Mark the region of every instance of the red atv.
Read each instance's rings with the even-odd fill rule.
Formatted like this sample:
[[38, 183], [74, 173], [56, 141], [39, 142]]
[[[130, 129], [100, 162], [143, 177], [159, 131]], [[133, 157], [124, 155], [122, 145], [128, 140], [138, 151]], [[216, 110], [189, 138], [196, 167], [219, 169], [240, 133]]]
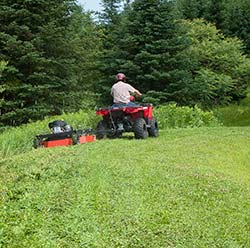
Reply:
[[135, 138], [138, 139], [144, 139], [149, 136], [154, 137], [158, 137], [158, 125], [156, 120], [153, 116], [153, 104], [144, 104], [142, 105], [131, 106], [119, 107], [115, 107], [101, 108], [96, 111], [96, 114], [103, 116], [103, 120], [98, 123], [96, 130], [96, 137], [97, 139], [121, 137], [123, 132], [134, 132]]

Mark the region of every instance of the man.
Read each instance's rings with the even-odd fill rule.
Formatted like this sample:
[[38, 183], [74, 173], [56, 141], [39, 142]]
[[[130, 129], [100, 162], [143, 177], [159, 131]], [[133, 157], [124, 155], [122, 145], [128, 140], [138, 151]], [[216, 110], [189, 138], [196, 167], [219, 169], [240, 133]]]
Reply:
[[126, 76], [122, 73], [118, 73], [116, 76], [116, 83], [112, 86], [111, 90], [111, 94], [113, 97], [113, 103], [114, 101], [113, 107], [128, 106], [136, 106], [136, 104], [130, 101], [131, 97], [131, 92], [133, 95], [133, 93], [137, 95], [137, 96], [141, 96], [142, 95], [139, 90], [136, 89], [129, 84], [125, 83], [126, 79]]

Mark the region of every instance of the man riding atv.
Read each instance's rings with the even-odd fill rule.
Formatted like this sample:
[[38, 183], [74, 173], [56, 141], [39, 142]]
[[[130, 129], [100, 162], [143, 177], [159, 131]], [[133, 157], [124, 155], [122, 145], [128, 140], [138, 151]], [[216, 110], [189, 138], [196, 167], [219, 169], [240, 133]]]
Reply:
[[136, 104], [133, 102], [131, 102], [131, 93], [140, 96], [142, 95], [139, 90], [136, 89], [130, 85], [125, 82], [126, 78], [124, 74], [118, 73], [116, 77], [117, 82], [112, 86], [111, 93], [113, 100], [114, 104], [110, 107], [106, 108], [99, 108], [96, 112], [96, 114], [102, 116], [102, 120], [99, 121], [96, 130], [96, 135], [97, 139], [122, 137], [123, 132], [134, 132], [135, 138], [138, 139], [144, 139], [149, 136], [154, 137], [158, 137], [158, 125], [156, 120], [153, 116], [153, 104]]
[[136, 94], [135, 95], [140, 97], [142, 95], [139, 90], [135, 89], [134, 87], [127, 83], [125, 83], [126, 81], [126, 76], [122, 73], [118, 73], [116, 76], [116, 83], [112, 86], [111, 91], [111, 95], [113, 96], [113, 100], [114, 104], [111, 106], [114, 107], [135, 106], [137, 105], [133, 102], [130, 100], [134, 97], [130, 95], [132, 94]]

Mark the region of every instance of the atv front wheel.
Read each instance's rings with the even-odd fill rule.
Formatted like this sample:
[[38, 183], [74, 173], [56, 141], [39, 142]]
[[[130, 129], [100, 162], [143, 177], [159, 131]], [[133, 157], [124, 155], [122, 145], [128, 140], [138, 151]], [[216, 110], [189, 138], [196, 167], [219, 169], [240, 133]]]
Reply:
[[133, 127], [134, 133], [136, 139], [144, 139], [148, 137], [148, 132], [146, 122], [143, 118], [137, 118], [134, 123]]
[[150, 126], [150, 128], [148, 128], [148, 132], [150, 137], [158, 137], [159, 133], [158, 126], [158, 124], [155, 118], [152, 118]]

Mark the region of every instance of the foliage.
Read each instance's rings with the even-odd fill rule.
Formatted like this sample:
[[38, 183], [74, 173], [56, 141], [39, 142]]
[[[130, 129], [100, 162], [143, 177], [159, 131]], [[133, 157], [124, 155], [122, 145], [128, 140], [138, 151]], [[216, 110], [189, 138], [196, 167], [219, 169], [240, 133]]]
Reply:
[[224, 107], [219, 107], [214, 109], [213, 111], [215, 115], [220, 121], [225, 126], [250, 126], [250, 94], [248, 94], [248, 97], [243, 100], [238, 104], [234, 104]]
[[250, 126], [250, 107], [245, 107], [240, 105], [234, 104], [232, 105], [218, 108], [214, 109], [214, 113], [217, 118], [222, 122], [224, 126]]
[[108, 28], [111, 27], [107, 24], [111, 24], [111, 26], [119, 21], [119, 8], [120, 10], [122, 0], [103, 0], [101, 1], [103, 9], [103, 10], [99, 17], [103, 24], [106, 24]]
[[[165, 90], [168, 92], [168, 100], [172, 100], [174, 94], [176, 90], [171, 84], [182, 84], [183, 78], [174, 76], [181, 73], [184, 66], [185, 61], [181, 62], [175, 55], [181, 50], [187, 46], [188, 41], [177, 30], [180, 28], [175, 21], [175, 15], [172, 2], [162, 1], [157, 0], [151, 1], [145, 1], [137, 0], [132, 2], [131, 6], [125, 10], [120, 16], [119, 24], [113, 25], [114, 32], [112, 34], [111, 44], [105, 52], [101, 64], [101, 69], [104, 74], [103, 78], [99, 84], [99, 89], [102, 93], [109, 90], [114, 80], [114, 75], [118, 72], [124, 72], [129, 80], [127, 81], [144, 93], [148, 91], [156, 91], [159, 93]], [[162, 93], [163, 102], [167, 100]]]
[[100, 73], [99, 78], [94, 84], [95, 92], [98, 92], [102, 97], [100, 100], [101, 103], [112, 104], [112, 101], [110, 95], [110, 90], [111, 86], [110, 82], [114, 82], [114, 71], [111, 72], [113, 66], [113, 62], [116, 58], [114, 52], [116, 49], [116, 44], [119, 39], [121, 35], [119, 28], [122, 17], [122, 13], [120, 13], [120, 10], [122, 2], [121, 0], [104, 0], [100, 2], [102, 2], [103, 10], [99, 17], [98, 29], [102, 34], [102, 50], [98, 60], [97, 59], [98, 67]]
[[207, 23], [197, 18], [196, 20], [183, 22], [189, 27], [188, 34], [192, 41], [192, 45], [182, 53], [193, 61], [194, 68], [190, 72], [194, 79], [187, 94], [190, 94], [189, 99], [192, 99], [194, 104], [200, 103], [203, 106], [207, 107], [215, 105], [226, 104], [230, 103], [232, 101], [237, 101], [246, 96], [247, 88], [249, 84], [250, 74], [249, 75], [250, 67], [249, 58], [243, 55], [242, 42], [236, 38], [226, 38], [223, 34], [219, 32], [214, 25]]
[[8, 61], [8, 68], [4, 71], [1, 83], [5, 90], [0, 93], [1, 103], [1, 112], [0, 122], [4, 125], [16, 125], [28, 122], [30, 118], [34, 120], [41, 119], [47, 115], [59, 114], [65, 111], [75, 111], [82, 107], [82, 101], [86, 101], [86, 94], [81, 92], [87, 91], [92, 82], [97, 77], [92, 78], [95, 74], [93, 58], [97, 54], [92, 50], [96, 50], [98, 46], [98, 41], [92, 19], [89, 14], [83, 13], [80, 7], [75, 4], [75, 1], [68, 0], [56, 1], [46, 0], [31, 1], [27, 0], [23, 1], [12, 1], [3, 0], [0, 4], [0, 37], [1, 59]]
[[110, 88], [114, 80], [114, 75], [121, 70], [127, 75], [128, 82], [141, 91], [147, 101], [158, 104], [174, 101], [182, 105], [198, 105], [204, 108], [210, 108], [215, 105], [221, 105], [240, 100], [246, 96], [246, 92], [250, 79], [249, 59], [243, 53], [243, 44], [238, 38], [226, 38], [213, 24], [207, 23], [201, 19], [196, 19], [192, 21], [178, 21], [178, 14], [175, 10], [175, 4], [170, 1], [144, 1], [136, 0], [120, 15], [117, 20], [106, 27], [112, 27], [112, 32], [108, 35], [109, 39], [103, 44], [106, 48], [102, 58], [100, 68], [104, 75], [102, 79], [98, 82], [97, 89], [108, 103], [110, 99]]
[[[114, 82], [114, 75], [118, 72], [124, 72], [127, 76], [128, 82], [140, 90], [147, 101], [157, 105], [176, 101], [179, 105], [200, 106], [207, 109], [217, 105], [227, 104], [244, 98], [250, 80], [250, 60], [243, 53], [244, 48], [248, 49], [249, 33], [249, 3], [245, 0], [240, 0], [236, 3], [229, 1], [202, 0], [194, 1], [179, 0], [175, 1], [147, 0], [102, 0], [103, 9], [97, 21], [93, 19], [90, 12], [86, 12], [78, 6], [76, 0], [63, 0], [57, 1], [47, 0], [25, 1], [3, 0], [0, 3], [0, 61], [8, 61], [8, 66], [3, 70], [3, 63], [0, 64], [1, 77], [0, 94], [0, 127], [9, 126], [14, 126], [34, 120], [42, 119], [46, 116], [60, 114], [64, 112], [75, 112], [81, 109], [94, 108], [97, 103], [111, 104], [110, 88]], [[212, 22], [226, 34], [232, 36], [236, 35], [244, 40], [245, 48], [241, 41], [235, 38], [228, 38], [212, 25], [195, 17], [202, 17]], [[192, 21], [181, 22], [180, 18], [192, 19]]]
[[233, 36], [237, 36], [239, 38], [244, 41], [246, 53], [250, 54], [250, 2], [247, 0], [243, 0], [235, 1], [231, 0], [229, 1], [224, 1], [226, 2], [225, 6], [223, 10], [224, 21], [222, 23], [222, 28], [223, 32], [227, 35]]
[[159, 123], [159, 127], [163, 129], [170, 128], [185, 128], [189, 127], [193, 128], [194, 127], [213, 126], [217, 126], [220, 124], [219, 123], [212, 111], [208, 112], [203, 111], [198, 107], [196, 106], [192, 108], [192, 107], [185, 106], [179, 107], [175, 104], [168, 104], [170, 105], [161, 106], [155, 109], [154, 114]]
[[249, 23], [250, 19], [250, 2], [247, 0], [240, 0], [236, 1], [230, 0], [179, 0], [175, 2], [178, 13], [183, 17], [181, 18], [192, 20], [198, 18], [202, 18], [211, 23], [215, 24], [217, 28], [221, 30], [225, 35], [233, 37], [237, 37], [244, 41], [244, 47], [245, 51], [249, 54], [250, 50], [249, 36], [250, 32], [250, 27]]
[[249, 139], [249, 128], [202, 128], [200, 129], [181, 129], [162, 131], [159, 137], [141, 141], [130, 139], [107, 140], [79, 146], [34, 150], [23, 155], [13, 156], [1, 161], [0, 174], [0, 185], [1, 246], [8, 247], [156, 247], [250, 247], [249, 228], [250, 176], [249, 169]]
[[179, 0], [177, 1], [176, 2], [176, 7], [182, 18], [191, 20], [199, 18], [203, 18], [209, 22], [216, 24], [216, 27], [220, 27], [222, 19], [222, 11], [224, 6], [223, 2], [225, 1], [221, 0]]
[[6, 67], [8, 63], [4, 61], [0, 61], [0, 78], [2, 74], [1, 74]]

